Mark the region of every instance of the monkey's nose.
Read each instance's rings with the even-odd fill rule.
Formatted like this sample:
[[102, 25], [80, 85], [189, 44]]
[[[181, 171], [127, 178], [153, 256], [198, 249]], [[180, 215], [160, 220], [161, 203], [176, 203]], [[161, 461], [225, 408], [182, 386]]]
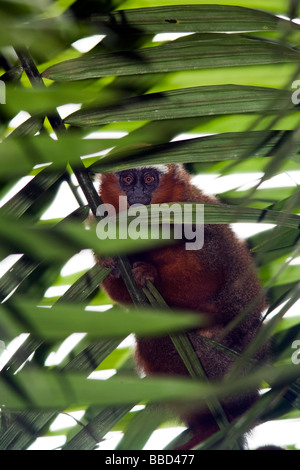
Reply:
[[150, 204], [151, 200], [151, 198], [150, 198], [144, 194], [138, 193], [134, 193], [133, 195], [127, 198], [130, 206], [134, 204], [142, 205], [146, 205]]

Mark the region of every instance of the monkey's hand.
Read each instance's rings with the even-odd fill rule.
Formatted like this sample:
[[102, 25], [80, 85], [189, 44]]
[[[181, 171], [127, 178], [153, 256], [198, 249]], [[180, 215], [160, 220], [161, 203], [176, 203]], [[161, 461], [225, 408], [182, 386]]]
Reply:
[[120, 276], [120, 272], [117, 266], [117, 265], [116, 261], [112, 258], [110, 257], [106, 257], [108, 258], [100, 259], [99, 261], [102, 267], [111, 269], [110, 275], [112, 275], [117, 278], [121, 277]]
[[138, 261], [133, 263], [132, 272], [133, 277], [138, 287], [145, 287], [147, 281], [151, 281], [153, 284], [157, 276], [157, 270], [152, 264], [145, 262]]

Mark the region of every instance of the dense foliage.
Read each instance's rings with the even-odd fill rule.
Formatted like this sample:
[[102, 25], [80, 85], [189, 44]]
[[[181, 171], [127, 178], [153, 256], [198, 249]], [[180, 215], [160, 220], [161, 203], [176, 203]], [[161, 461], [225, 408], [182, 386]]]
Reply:
[[[213, 400], [217, 410], [219, 396], [262, 384], [265, 391], [255, 406], [234, 424], [220, 423], [220, 432], [201, 448], [236, 448], [238, 438], [258, 419], [299, 419], [300, 334], [299, 315], [289, 315], [300, 296], [299, 225], [300, 192], [296, 178], [299, 171], [299, 133], [300, 27], [294, 19], [299, 14], [297, 1], [272, 0], [248, 1], [201, 1], [93, 0], [3, 0], [0, 5], [0, 254], [2, 259], [0, 285], [0, 371], [0, 449], [28, 449], [38, 436], [56, 435], [51, 425], [59, 414], [82, 410], [80, 422], [59, 432], [67, 437], [62, 449], [94, 449], [111, 430], [125, 431], [117, 449], [142, 449], [156, 428], [176, 425], [162, 406], [164, 402], [203, 399]], [[132, 333], [145, 335], [169, 333], [180, 351], [186, 348], [184, 330], [195, 327], [195, 316], [170, 313], [155, 289], [139, 292], [131, 279], [126, 255], [148, 245], [146, 240], [98, 240], [95, 229], [86, 230], [84, 223], [90, 210], [95, 214], [100, 201], [92, 180], [94, 173], [159, 162], [164, 163], [184, 163], [190, 172], [205, 179], [209, 175], [244, 177], [259, 173], [258, 180], [247, 189], [239, 190], [240, 183], [232, 184], [229, 190], [217, 192], [225, 207], [206, 207], [206, 223], [252, 223], [273, 225], [247, 238], [269, 300], [264, 332], [241, 358], [232, 350], [226, 351], [237, 358], [237, 367], [249, 363], [247, 381], [225, 378], [221, 386], [207, 383], [190, 350], [187, 355], [193, 377], [189, 379], [138, 378], [133, 365], [131, 345], [122, 341]], [[90, 250], [115, 256], [136, 305], [129, 311], [114, 306], [98, 285], [110, 271], [85, 259]], [[251, 356], [271, 336], [273, 345], [273, 364], [252, 370]], [[104, 372], [113, 369], [117, 372], [108, 380], [86, 380], [93, 371]], [[58, 362], [52, 360], [71, 339], [76, 339]], [[290, 176], [276, 185], [265, 183], [282, 174]], [[59, 215], [64, 203], [67, 207], [65, 216]], [[54, 215], [44, 216], [54, 204]], [[175, 39], [162, 33], [178, 33]]]

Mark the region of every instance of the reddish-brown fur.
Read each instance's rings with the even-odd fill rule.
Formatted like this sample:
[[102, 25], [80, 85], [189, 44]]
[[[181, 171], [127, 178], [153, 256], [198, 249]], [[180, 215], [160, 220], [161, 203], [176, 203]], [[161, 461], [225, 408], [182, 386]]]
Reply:
[[[151, 279], [170, 307], [208, 313], [213, 324], [209, 327], [189, 333], [189, 337], [208, 377], [212, 380], [220, 379], [228, 372], [233, 363], [233, 359], [209, 345], [203, 340], [204, 336], [218, 341], [219, 334], [230, 321], [252, 304], [251, 313], [245, 316], [235, 329], [222, 340], [223, 344], [237, 351], [243, 351], [252, 340], [260, 327], [261, 315], [265, 303], [252, 259], [244, 243], [239, 241], [228, 225], [205, 225], [203, 249], [196, 251], [187, 251], [183, 243], [153, 250], [130, 257], [133, 267], [133, 275], [138, 284], [142, 285], [147, 279]], [[186, 369], [168, 337], [137, 339], [136, 359], [139, 367], [147, 374], [187, 375]], [[216, 199], [205, 195], [190, 182], [190, 178], [181, 165], [169, 165], [169, 173], [160, 175], [160, 186], [153, 192], [152, 203], [181, 202], [216, 203]], [[188, 444], [181, 449], [191, 448], [217, 431], [218, 427], [206, 408], [196, 412], [183, 414], [184, 419], [194, 432], [194, 436]], [[117, 175], [104, 173], [101, 178], [100, 196], [103, 202], [113, 204], [117, 209], [120, 195], [124, 195], [119, 187]], [[227, 400], [222, 404], [230, 421], [242, 413], [257, 399], [257, 391], [253, 391]], [[103, 281], [103, 286], [112, 299], [120, 303], [129, 303], [130, 299], [122, 279], [111, 274]], [[261, 352], [257, 357], [262, 357], [266, 354]]]

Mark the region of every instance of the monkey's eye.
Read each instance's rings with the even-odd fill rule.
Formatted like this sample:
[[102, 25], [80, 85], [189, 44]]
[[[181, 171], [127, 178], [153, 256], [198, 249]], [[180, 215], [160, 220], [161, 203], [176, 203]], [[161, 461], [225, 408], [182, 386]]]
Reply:
[[150, 184], [154, 182], [155, 178], [152, 176], [145, 176], [144, 181], [146, 184]]
[[133, 181], [133, 177], [131, 176], [124, 176], [123, 178], [123, 182], [128, 185], [130, 185]]

